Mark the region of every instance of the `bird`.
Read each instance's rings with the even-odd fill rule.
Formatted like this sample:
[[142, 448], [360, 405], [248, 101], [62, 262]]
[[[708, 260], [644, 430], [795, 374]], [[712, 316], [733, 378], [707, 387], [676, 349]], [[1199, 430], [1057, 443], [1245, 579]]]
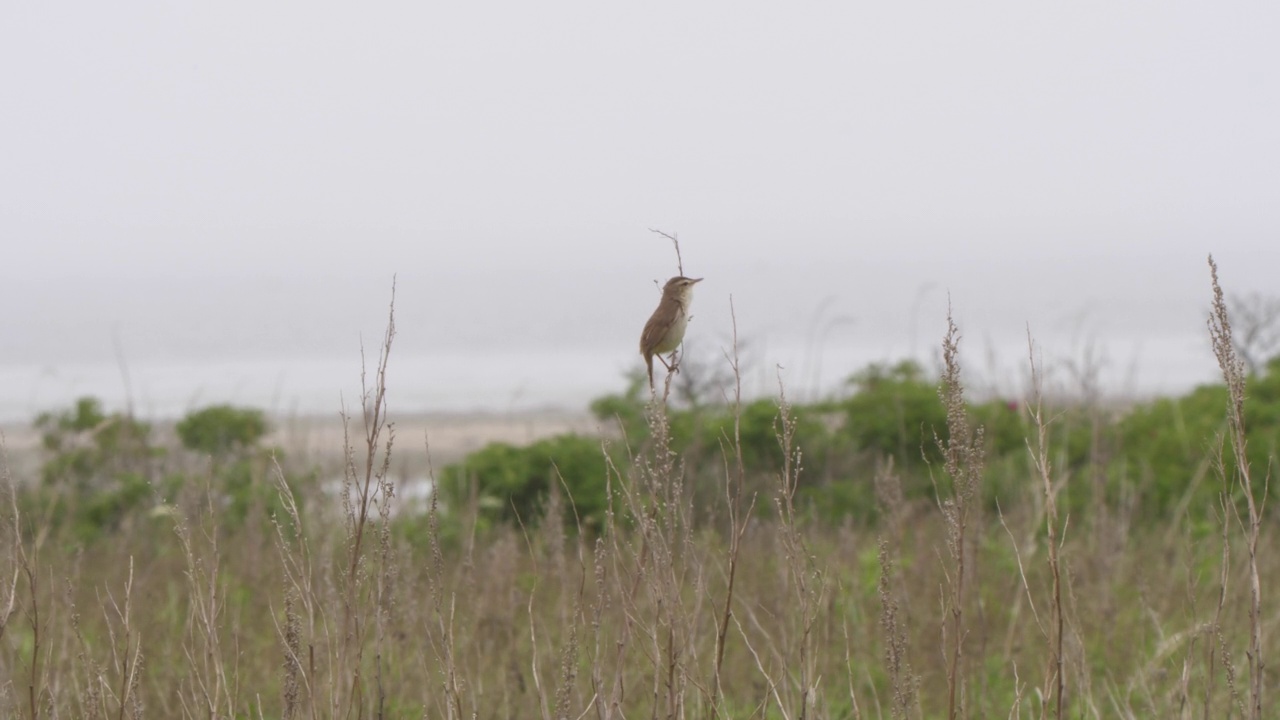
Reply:
[[694, 285], [704, 279], [676, 276], [667, 281], [662, 290], [662, 297], [658, 306], [645, 325], [640, 340], [640, 352], [646, 361], [651, 391], [654, 387], [653, 372], [653, 359], [655, 354], [670, 373], [675, 367], [668, 364], [661, 356], [675, 351], [683, 340], [688, 322]]

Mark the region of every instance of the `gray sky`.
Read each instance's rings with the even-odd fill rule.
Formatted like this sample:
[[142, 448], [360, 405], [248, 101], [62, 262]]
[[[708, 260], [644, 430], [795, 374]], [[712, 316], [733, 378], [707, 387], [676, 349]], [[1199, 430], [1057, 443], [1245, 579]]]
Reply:
[[657, 297], [652, 281], [674, 273], [672, 248], [646, 228], [680, 233], [687, 273], [702, 276], [692, 331], [709, 347], [728, 337], [731, 293], [741, 334], [763, 348], [824, 342], [889, 357], [940, 338], [947, 291], [968, 338], [1018, 338], [1027, 324], [1046, 345], [1198, 334], [1209, 295], [1204, 255], [1215, 253], [1229, 291], [1280, 294], [1280, 6], [1269, 4], [822, 3], [736, 3], [8, 3], [0, 8], [0, 280], [0, 364], [111, 361], [116, 341], [133, 361], [342, 354], [380, 333], [391, 275], [399, 275], [399, 343], [409, 353], [507, 348], [590, 348], [617, 358], [615, 371], [635, 363], [635, 340]]

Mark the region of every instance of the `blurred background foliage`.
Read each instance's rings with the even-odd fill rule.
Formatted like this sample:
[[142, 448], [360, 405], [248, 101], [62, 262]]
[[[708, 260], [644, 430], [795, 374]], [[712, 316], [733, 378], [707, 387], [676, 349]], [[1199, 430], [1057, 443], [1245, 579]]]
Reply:
[[[192, 411], [176, 423], [168, 439], [126, 413], [106, 413], [95, 398], [82, 398], [69, 408], [40, 415], [35, 421], [44, 449], [41, 487], [24, 489], [26, 510], [52, 524], [71, 523], [80, 542], [88, 542], [124, 523], [154, 514], [200, 487], [221, 506], [232, 531], [257, 508], [271, 516], [279, 502], [272, 477], [282, 450], [263, 444], [271, 428], [261, 410], [218, 405]], [[1110, 507], [1155, 522], [1181, 512], [1210, 531], [1220, 485], [1215, 472], [1228, 402], [1225, 386], [1201, 386], [1183, 395], [1120, 406], [1096, 399], [1064, 398], [1046, 402], [1051, 458], [1057, 478], [1071, 478], [1060, 501], [1068, 512]], [[843, 396], [788, 406], [795, 446], [801, 451], [799, 506], [815, 520], [832, 524], [877, 522], [880, 511], [873, 480], [878, 469], [892, 462], [906, 502], [933, 502], [936, 481], [942, 474], [939, 444], [948, 440], [937, 378], [912, 361], [872, 365], [849, 376]], [[536, 525], [553, 493], [561, 494], [567, 530], [602, 528], [606, 509], [620, 501], [619, 474], [650, 440], [647, 381], [634, 373], [621, 393], [597, 398], [589, 407], [605, 431], [605, 438], [565, 434], [523, 446], [493, 442], [437, 473], [443, 537], [457, 537], [464, 529], [449, 527], [450, 515], [474, 517], [475, 531], [511, 524]], [[783, 464], [779, 400], [746, 400], [737, 414], [726, 403], [722, 380], [702, 390], [686, 385], [668, 411], [670, 432], [698, 521], [714, 520], [724, 500], [724, 475], [736, 466], [735, 437], [740, 439], [745, 488], [768, 495]], [[1009, 399], [994, 398], [969, 404], [973, 425], [983, 427], [987, 461], [982, 496], [988, 509], [1009, 505], [1040, 491], [1026, 445], [1035, 433], [1026, 408]], [[1266, 473], [1280, 441], [1280, 357], [1250, 375], [1246, 408], [1249, 459], [1255, 472]], [[317, 481], [313, 473], [286, 475], [286, 482]], [[1221, 459], [1230, 473], [1236, 465], [1228, 451]], [[772, 503], [760, 502], [755, 512], [772, 513]]]
[[[1116, 507], [1154, 522], [1183, 511], [1204, 522], [1222, 488], [1212, 470], [1225, 426], [1227, 395], [1224, 385], [1201, 386], [1181, 396], [1121, 405], [1090, 395], [1045, 400], [1051, 458], [1057, 478], [1071, 478], [1061, 502], [1069, 513], [1092, 507]], [[912, 361], [868, 366], [848, 377], [845, 397], [789, 407], [796, 445], [803, 451], [800, 494], [811, 516], [829, 522], [875, 522], [879, 511], [873, 481], [877, 466], [890, 461], [901, 479], [905, 499], [933, 501], [935, 477], [941, 474], [940, 443], [946, 443], [946, 415], [938, 393], [938, 380]], [[552, 480], [564, 479], [582, 516], [597, 524], [609, 498], [603, 497], [606, 470], [597, 439], [563, 436], [523, 448], [495, 443], [445, 470], [450, 501], [457, 502], [470, 490], [489, 504], [507, 497], [508, 508], [489, 515], [500, 522], [517, 511], [525, 519], [535, 516]], [[1026, 443], [1036, 435], [1028, 411], [1015, 400], [995, 398], [968, 405], [974, 427], [983, 427], [987, 468], [983, 488], [987, 508], [994, 511], [998, 502], [1010, 504], [1040, 490]], [[713, 482], [733, 460], [735, 415], [730, 408], [704, 398], [683, 400], [669, 411], [672, 445], [680, 451], [693, 494], [714, 503], [724, 486]], [[779, 403], [774, 398], [745, 402], [736, 419], [749, 488], [764, 491], [782, 464]], [[1246, 407], [1249, 459], [1256, 472], [1265, 472], [1280, 440], [1280, 361], [1277, 357], [1250, 377]], [[590, 409], [603, 426], [617, 425], [624, 439], [605, 444], [618, 461], [618, 447], [637, 448], [650, 439], [645, 410], [648, 394], [644, 378], [632, 376], [624, 392], [595, 399]], [[1230, 474], [1236, 465], [1229, 454], [1223, 460]], [[756, 510], [769, 513], [769, 503], [761, 503]]]
[[[174, 425], [175, 438], [159, 438], [151, 425], [124, 413], [105, 414], [98, 399], [84, 396], [68, 409], [40, 414], [35, 421], [44, 452], [40, 486], [23, 488], [20, 498], [25, 513], [42, 519], [43, 532], [53, 532], [66, 525], [79, 543], [91, 542], [126, 523], [164, 517], [176, 503], [216, 502], [228, 530], [239, 529], [255, 506], [271, 514], [281, 503], [271, 474], [283, 455], [280, 449], [262, 445], [270, 428], [261, 410], [219, 405], [191, 411]], [[298, 478], [286, 476], [286, 483], [296, 482]]]

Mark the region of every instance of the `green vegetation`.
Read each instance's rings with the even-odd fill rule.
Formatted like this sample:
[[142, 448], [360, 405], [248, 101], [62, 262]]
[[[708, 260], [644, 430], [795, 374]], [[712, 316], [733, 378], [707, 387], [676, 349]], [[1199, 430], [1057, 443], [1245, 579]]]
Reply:
[[114, 529], [131, 516], [147, 508], [156, 461], [164, 455], [164, 450], [153, 445], [150, 426], [121, 413], [105, 414], [99, 401], [93, 398], [80, 398], [72, 408], [60, 412], [42, 414], [35, 421], [47, 457], [41, 471], [42, 485], [23, 495], [24, 504], [34, 510], [44, 507], [52, 524], [70, 523], [75, 538], [81, 542], [90, 541]]
[[67, 524], [76, 543], [97, 541], [127, 522], [145, 522], [182, 494], [194, 492], [198, 485], [210, 488], [224, 511], [221, 519], [230, 527], [239, 527], [253, 505], [277, 506], [279, 499], [269, 473], [282, 451], [260, 445], [269, 428], [260, 410], [215, 406], [191, 412], [174, 426], [182, 448], [165, 447], [156, 441], [152, 427], [123, 413], [106, 414], [97, 398], [85, 397], [66, 410], [41, 414], [34, 423], [41, 435], [45, 456], [41, 471], [42, 484], [21, 495], [25, 506], [36, 516], [47, 515], [48, 529], [55, 530]]
[[[1068, 403], [1053, 409], [1054, 462], [1059, 473], [1098, 480], [1073, 484], [1062, 501], [1071, 512], [1132, 501], [1138, 522], [1160, 522], [1175, 511], [1202, 525], [1214, 517], [1219, 486], [1209, 477], [1219, 438], [1226, 428], [1227, 391], [1224, 385], [1208, 385], [1176, 398], [1162, 398], [1123, 408]], [[940, 445], [947, 442], [946, 412], [938, 392], [938, 380], [911, 361], [891, 365], [873, 365], [849, 377], [850, 394], [843, 398], [790, 407], [796, 444], [805, 451], [805, 471], [800, 481], [803, 509], [830, 523], [874, 521], [878, 509], [873, 486], [857, 479], [872, 477], [878, 464], [891, 460], [908, 499], [934, 500], [934, 477], [942, 460]], [[474, 480], [484, 504], [494, 505], [496, 497], [510, 499], [487, 516], [495, 520], [534, 519], [553, 481], [567, 484], [581, 515], [597, 525], [606, 506], [604, 460], [597, 440], [564, 435], [523, 448], [495, 443], [444, 472], [444, 487], [452, 503], [462, 502], [467, 486], [463, 478]], [[778, 400], [762, 399], [744, 404], [740, 411], [705, 404], [669, 411], [671, 443], [680, 448], [686, 473], [694, 478], [716, 473], [737, 420], [743, 461], [757, 491], [765, 491], [781, 462]], [[988, 470], [983, 490], [986, 509], [995, 511], [997, 502], [1017, 502], [1039, 489], [1027, 481], [1027, 439], [1033, 429], [1027, 411], [1012, 400], [995, 399], [967, 405], [967, 412], [983, 429]], [[1280, 357], [1251, 379], [1245, 417], [1250, 464], [1265, 469], [1280, 443]], [[617, 420], [633, 448], [650, 440], [642, 383], [632, 382], [624, 394], [604, 397], [592, 402], [593, 413], [603, 422]], [[1227, 472], [1232, 472], [1234, 459], [1227, 457]]]
[[226, 405], [217, 405], [190, 413], [177, 423], [176, 431], [184, 446], [190, 450], [206, 454], [217, 460], [223, 460], [252, 451], [266, 434], [268, 429], [263, 413], [259, 410], [238, 408]]
[[523, 447], [495, 442], [471, 455], [462, 463], [445, 468], [438, 479], [444, 500], [449, 508], [465, 509], [474, 499], [480, 521], [487, 527], [500, 523], [534, 521], [542, 515], [549, 496], [554, 492], [567, 492], [585, 526], [599, 528], [602, 524], [607, 498], [606, 486], [608, 469], [599, 439], [574, 435], [564, 435]]

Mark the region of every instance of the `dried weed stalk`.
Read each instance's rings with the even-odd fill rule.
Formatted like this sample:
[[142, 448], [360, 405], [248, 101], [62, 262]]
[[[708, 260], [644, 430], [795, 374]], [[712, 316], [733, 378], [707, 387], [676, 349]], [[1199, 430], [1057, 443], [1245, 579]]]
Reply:
[[190, 673], [184, 684], [185, 690], [180, 699], [186, 717], [233, 717], [237, 711], [234, 695], [237, 678], [227, 670], [222, 645], [226, 593], [220, 567], [217, 520], [213, 490], [206, 485], [203, 509], [199, 514], [200, 532], [198, 542], [185, 521], [179, 520], [174, 528], [181, 545], [185, 562], [188, 599], [188, 615], [182, 644]]
[[893, 565], [890, 555], [888, 542], [882, 538], [879, 542], [878, 560], [880, 569], [878, 590], [881, 606], [880, 626], [883, 633], [885, 666], [888, 672], [892, 694], [890, 709], [893, 720], [906, 720], [918, 715], [918, 679], [912, 671], [909, 656], [909, 647], [906, 628], [899, 617], [899, 603], [892, 589]]
[[[1263, 482], [1260, 500], [1256, 499], [1250, 464], [1247, 455], [1244, 409], [1246, 381], [1246, 366], [1237, 353], [1225, 299], [1219, 281], [1216, 263], [1210, 255], [1208, 259], [1213, 294], [1212, 309], [1207, 323], [1212, 346], [1228, 391], [1227, 424], [1227, 438], [1219, 440], [1218, 445], [1229, 444], [1233, 463], [1229, 472], [1220, 452], [1217, 466], [1224, 487], [1222, 497], [1225, 524], [1233, 515], [1241, 526], [1245, 536], [1249, 590], [1249, 613], [1250, 641], [1246, 655], [1249, 675], [1249, 705], [1246, 715], [1253, 720], [1261, 720], [1262, 714], [1264, 661], [1262, 655], [1261, 585], [1258, 567], [1258, 548], [1262, 519], [1262, 507], [1265, 503], [1269, 478]], [[1224, 565], [1229, 559], [1229, 538], [1224, 532]], [[1237, 491], [1243, 499], [1245, 514], [1241, 517], [1240, 502], [1235, 499]], [[1226, 595], [1225, 564], [1221, 595]], [[1228, 666], [1229, 685], [1233, 679]], [[1224, 665], [1228, 656], [1224, 645]]]
[[667, 717], [683, 716], [689, 678], [686, 654], [693, 634], [693, 614], [685, 601], [683, 587], [699, 585], [701, 569], [688, 549], [692, 546], [691, 514], [684, 487], [684, 466], [671, 444], [669, 417], [664, 400], [651, 402], [648, 409], [650, 436], [648, 451], [639, 458], [633, 469], [639, 482], [626, 486], [640, 491], [626, 494], [633, 520], [638, 523], [641, 537], [641, 555], [636, 559], [637, 581], [643, 580], [650, 597], [653, 620], [642, 624], [653, 663], [652, 694], [654, 706], [663, 708]]
[[[431, 650], [440, 668], [440, 685], [443, 716], [449, 720], [459, 720], [465, 716], [462, 708], [463, 683], [457, 660], [455, 629], [456, 596], [449, 592], [447, 611], [444, 604], [446, 591], [443, 554], [440, 542], [438, 493], [432, 491], [427, 519], [431, 560], [428, 573], [432, 623], [427, 629], [427, 635]], [[434, 488], [437, 484], [428, 441], [427, 445], [428, 475]]]
[[[277, 616], [274, 624], [282, 652], [282, 718], [301, 718], [383, 716], [387, 710], [384, 657], [397, 573], [390, 528], [395, 489], [389, 474], [395, 427], [387, 418], [387, 367], [395, 331], [395, 285], [393, 280], [388, 320], [371, 385], [367, 376], [362, 346], [361, 395], [363, 430], [363, 459], [358, 463], [351, 437], [351, 419], [345, 407], [341, 413], [345, 453], [344, 476], [340, 493], [345, 544], [341, 568], [331, 582], [315, 582], [314, 559], [296, 498], [277, 462], [272, 475], [283, 512], [272, 519], [282, 572], [283, 626]], [[366, 652], [372, 649], [371, 667], [366, 667]], [[322, 561], [320, 568], [327, 574], [328, 564]]]
[[733, 615], [733, 600], [742, 540], [757, 499], [753, 493], [747, 507], [743, 507], [743, 487], [745, 483], [745, 468], [742, 450], [741, 429], [742, 396], [736, 318], [732, 297], [730, 299], [733, 339], [731, 354], [725, 353], [734, 377], [733, 418], [733, 438], [720, 437], [721, 452], [724, 463], [725, 495], [728, 512], [730, 545], [728, 550], [726, 588], [723, 608], [719, 620], [711, 682], [709, 716], [720, 717], [721, 706], [723, 662], [730, 620]]
[[1044, 414], [1041, 376], [1032, 339], [1028, 328], [1028, 345], [1033, 401], [1030, 407], [1031, 417], [1036, 429], [1036, 441], [1034, 445], [1028, 439], [1027, 444], [1038, 477], [1045, 504], [1044, 516], [1047, 535], [1047, 553], [1049, 570], [1052, 583], [1050, 609], [1049, 628], [1040, 627], [1049, 644], [1049, 655], [1043, 683], [1040, 692], [1042, 718], [1046, 716], [1049, 704], [1053, 702], [1054, 716], [1059, 720], [1063, 717], [1065, 684], [1064, 641], [1064, 621], [1062, 586], [1062, 575], [1059, 557], [1060, 541], [1058, 536], [1059, 520], [1056, 497], [1062, 486], [1054, 485], [1048, 447], [1049, 421]]
[[777, 476], [778, 484], [774, 500], [779, 517], [779, 532], [784, 563], [794, 592], [792, 615], [798, 624], [797, 663], [793, 671], [799, 683], [799, 709], [796, 717], [801, 720], [811, 717], [817, 706], [820, 675], [817, 671], [817, 643], [814, 630], [826, 591], [826, 580], [806, 545], [795, 505], [795, 495], [802, 470], [802, 453], [795, 441], [796, 422], [779, 376], [779, 414], [776, 431], [783, 458], [783, 465]]
[[943, 342], [944, 369], [939, 390], [939, 395], [946, 411], [947, 439], [934, 438], [943, 454], [945, 471], [951, 481], [950, 496], [944, 499], [942, 493], [938, 491], [938, 502], [947, 530], [947, 548], [951, 562], [951, 571], [947, 573], [944, 606], [947, 616], [943, 624], [943, 638], [948, 656], [948, 719], [953, 720], [962, 714], [960, 688], [963, 683], [963, 656], [965, 640], [969, 629], [965, 622], [966, 588], [974, 573], [969, 557], [967, 533], [971, 524], [976, 521], [976, 505], [983, 469], [983, 427], [971, 428], [966, 405], [959, 361], [959, 332], [948, 307], [947, 330]]

